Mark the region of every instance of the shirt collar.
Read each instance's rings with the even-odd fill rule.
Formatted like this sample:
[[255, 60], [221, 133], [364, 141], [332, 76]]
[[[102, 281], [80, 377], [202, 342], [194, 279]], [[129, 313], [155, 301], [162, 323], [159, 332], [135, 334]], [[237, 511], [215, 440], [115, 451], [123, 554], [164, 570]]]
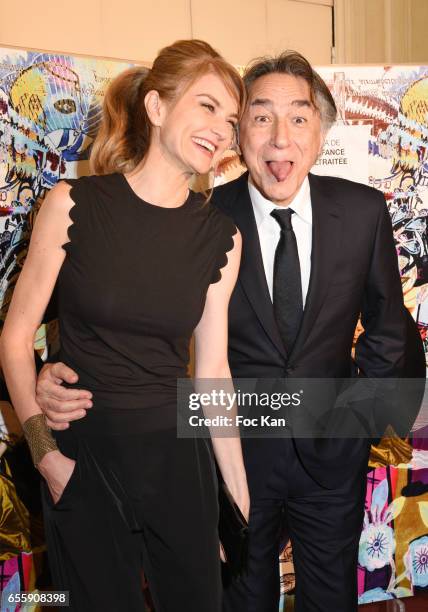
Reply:
[[[250, 175], [248, 181], [248, 188], [254, 211], [257, 228], [259, 228], [272, 211], [277, 208], [281, 208], [263, 196], [251, 181]], [[293, 210], [295, 214], [299, 216], [305, 222], [312, 224], [312, 214], [309, 179], [306, 176], [295, 197], [289, 205]]]

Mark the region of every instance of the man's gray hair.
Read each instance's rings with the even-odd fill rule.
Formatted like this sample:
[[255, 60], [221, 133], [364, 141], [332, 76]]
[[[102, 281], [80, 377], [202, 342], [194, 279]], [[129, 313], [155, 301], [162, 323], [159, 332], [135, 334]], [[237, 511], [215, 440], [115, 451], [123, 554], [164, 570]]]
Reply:
[[336, 122], [337, 112], [336, 105], [328, 87], [321, 77], [312, 67], [305, 57], [296, 51], [291, 50], [287, 50], [277, 56], [267, 56], [255, 59], [247, 67], [244, 73], [244, 81], [247, 91], [248, 91], [252, 83], [262, 76], [275, 73], [284, 74], [302, 78], [308, 83], [310, 91], [311, 102], [319, 112], [323, 131], [327, 131]]

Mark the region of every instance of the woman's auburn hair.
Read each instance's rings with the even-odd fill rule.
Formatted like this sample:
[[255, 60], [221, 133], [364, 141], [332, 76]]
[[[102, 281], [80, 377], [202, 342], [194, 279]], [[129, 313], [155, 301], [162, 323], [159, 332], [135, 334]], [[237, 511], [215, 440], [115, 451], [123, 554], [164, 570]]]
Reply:
[[151, 124], [145, 108], [144, 100], [147, 93], [152, 90], [157, 90], [161, 99], [172, 102], [200, 77], [208, 73], [214, 73], [222, 79], [226, 88], [238, 103], [240, 117], [244, 109], [246, 97], [244, 85], [238, 71], [207, 43], [196, 39], [178, 41], [162, 49], [156, 58], [151, 69], [141, 66], [135, 66], [118, 75], [110, 84], [105, 94], [101, 124], [91, 150], [90, 163], [91, 171], [99, 175], [130, 172], [139, 164], [146, 154], [150, 145], [151, 135]]

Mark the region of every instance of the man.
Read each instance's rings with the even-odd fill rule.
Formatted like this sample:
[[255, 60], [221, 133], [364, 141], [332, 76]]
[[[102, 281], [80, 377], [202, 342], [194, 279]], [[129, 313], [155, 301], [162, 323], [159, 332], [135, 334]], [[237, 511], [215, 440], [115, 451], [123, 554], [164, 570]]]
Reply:
[[[413, 366], [422, 368], [422, 345], [404, 307], [390, 220], [382, 194], [368, 187], [340, 179], [314, 176], [309, 173], [321, 150], [327, 131], [336, 118], [336, 107], [327, 86], [300, 54], [288, 51], [278, 57], [254, 62], [245, 76], [249, 99], [240, 127], [240, 147], [249, 172], [214, 191], [213, 202], [234, 220], [243, 235], [243, 252], [239, 279], [232, 296], [229, 313], [229, 361], [234, 378], [347, 378], [356, 371], [351, 356], [352, 340], [360, 312], [365, 330], [357, 342], [355, 361], [360, 373], [367, 377], [396, 377], [411, 372], [405, 358], [412, 347]], [[280, 537], [285, 523], [292, 542], [296, 577], [296, 611], [301, 612], [351, 612], [357, 609], [357, 551], [363, 516], [367, 464], [370, 443], [368, 439], [316, 440], [291, 436], [283, 439], [249, 438], [242, 441], [251, 495], [249, 575], [231, 585], [225, 593], [224, 612], [277, 612], [279, 601], [278, 559]], [[43, 372], [39, 384], [40, 403], [51, 420], [64, 421], [83, 416], [90, 405], [90, 395], [57, 387], [62, 378], [74, 383], [73, 374], [59, 363]]]

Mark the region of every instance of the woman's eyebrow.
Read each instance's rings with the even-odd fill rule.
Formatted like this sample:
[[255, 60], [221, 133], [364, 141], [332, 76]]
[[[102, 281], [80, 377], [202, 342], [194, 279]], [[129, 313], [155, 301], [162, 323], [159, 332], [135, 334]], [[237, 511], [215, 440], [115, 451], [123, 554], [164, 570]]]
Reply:
[[196, 97], [200, 97], [202, 96], [207, 97], [217, 106], [221, 106], [219, 102], [215, 97], [210, 94], [206, 93], [201, 93], [196, 95], [198, 96]]
[[[196, 97], [208, 97], [217, 107], [222, 108], [221, 104], [220, 103], [215, 97], [210, 94], [206, 93], [199, 93], [201, 94], [197, 94]], [[230, 117], [238, 119], [238, 115], [237, 113], [234, 113], [230, 114]]]

